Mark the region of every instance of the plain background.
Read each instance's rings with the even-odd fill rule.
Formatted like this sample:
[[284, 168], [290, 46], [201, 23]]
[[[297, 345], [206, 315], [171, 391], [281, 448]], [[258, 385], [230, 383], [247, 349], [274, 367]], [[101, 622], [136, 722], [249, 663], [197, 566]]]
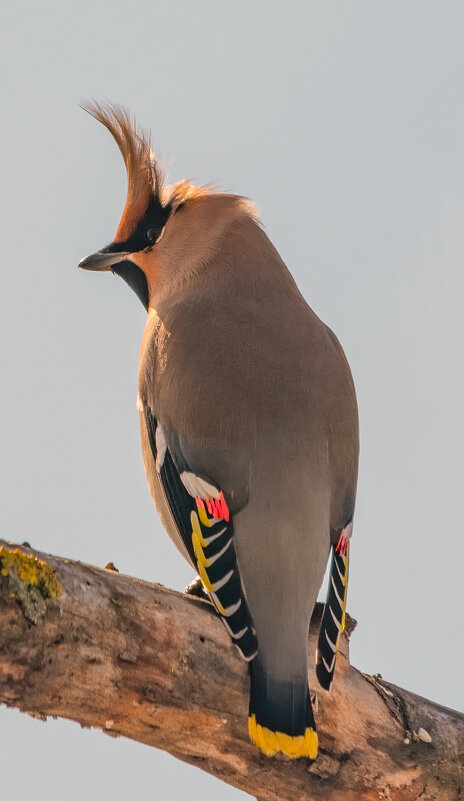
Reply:
[[[461, 615], [463, 576], [463, 335], [464, 175], [463, 140], [464, 9], [462, 3], [407, 0], [285, 3], [259, 2], [130, 2], [5, 2], [0, 26], [3, 82], [0, 135], [2, 167], [1, 360], [1, 535], [16, 541], [29, 540], [35, 548], [102, 566], [112, 559], [121, 571], [181, 589], [192, 576], [159, 524], [143, 474], [135, 403], [138, 350], [144, 323], [143, 307], [120, 279], [77, 271], [77, 261], [112, 240], [123, 207], [126, 186], [123, 162], [109, 134], [77, 106], [90, 97], [126, 104], [152, 132], [155, 149], [172, 164], [170, 178], [188, 177], [252, 197], [261, 209], [263, 222], [311, 306], [338, 333], [350, 361], [358, 393], [361, 424], [361, 462], [348, 609], [360, 621], [352, 642], [352, 663], [463, 712]], [[26, 801], [32, 788], [36, 801], [144, 798], [163, 799], [239, 799], [238, 791], [153, 749], [61, 721], [38, 722], [13, 710], [0, 709], [1, 801]]]

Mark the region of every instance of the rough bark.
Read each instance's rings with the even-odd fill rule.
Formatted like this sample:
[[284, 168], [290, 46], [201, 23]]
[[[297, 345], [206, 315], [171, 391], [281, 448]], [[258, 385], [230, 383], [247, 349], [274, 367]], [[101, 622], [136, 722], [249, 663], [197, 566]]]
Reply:
[[[268, 758], [258, 752], [247, 740], [248, 672], [209, 603], [111, 571], [37, 553], [22, 545], [19, 551], [39, 558], [54, 569], [62, 589], [58, 597], [30, 572], [19, 569], [7, 557], [16, 546], [0, 541], [0, 587], [0, 701], [40, 717], [61, 716], [116, 736], [121, 735], [160, 748], [265, 801], [288, 799], [295, 801], [369, 801], [373, 799], [454, 801], [464, 796], [464, 715], [437, 705], [375, 677], [365, 676], [348, 663], [348, 638], [344, 635], [331, 694], [319, 691], [311, 668], [309, 680], [316, 692], [320, 752], [316, 761]], [[308, 644], [313, 655], [321, 609], [315, 608]]]

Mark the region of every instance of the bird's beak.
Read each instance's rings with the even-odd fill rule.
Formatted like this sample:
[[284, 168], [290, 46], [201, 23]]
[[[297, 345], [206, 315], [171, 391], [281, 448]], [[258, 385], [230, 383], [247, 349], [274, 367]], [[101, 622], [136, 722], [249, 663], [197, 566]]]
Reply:
[[90, 255], [80, 261], [77, 267], [84, 269], [94, 271], [110, 271], [114, 265], [126, 260], [130, 254], [127, 252], [97, 252]]

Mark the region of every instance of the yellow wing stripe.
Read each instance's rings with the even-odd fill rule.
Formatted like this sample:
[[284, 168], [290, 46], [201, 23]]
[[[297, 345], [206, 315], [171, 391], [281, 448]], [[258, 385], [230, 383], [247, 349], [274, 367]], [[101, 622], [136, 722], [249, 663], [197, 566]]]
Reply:
[[[226, 617], [227, 617], [227, 612], [226, 610], [220, 602], [216, 595], [214, 593], [214, 598], [210, 599], [213, 601], [215, 607], [221, 616]], [[230, 634], [230, 630], [229, 628], [229, 632]]]
[[[340, 629], [340, 634], [344, 631], [345, 627], [346, 613], [347, 587], [348, 580], [349, 566], [349, 544], [347, 550], [345, 561], [345, 573], [343, 581], [343, 584], [345, 588], [343, 600], [342, 611], [342, 619]], [[337, 643], [338, 645], [338, 638]]]
[[[344, 562], [345, 566], [345, 572], [344, 577], [342, 582], [345, 587], [347, 586], [348, 578], [349, 557], [349, 544], [347, 547], [347, 551]], [[345, 600], [346, 598], [346, 591], [345, 593]]]
[[203, 564], [199, 562], [197, 566], [201, 580], [205, 589], [210, 593], [214, 591], [211, 583], [207, 575], [205, 568]]
[[211, 523], [210, 519], [209, 519], [205, 509], [206, 508], [198, 507], [198, 515], [201, 522], [205, 527], [210, 527]]
[[200, 545], [202, 548], [207, 546], [207, 542], [203, 536], [198, 515], [195, 511], [192, 511], [190, 517], [192, 528], [192, 538], [194, 534], [197, 536]]
[[196, 532], [194, 530], [192, 533], [192, 544], [195, 556], [197, 561], [197, 565], [202, 564], [205, 568], [210, 566], [210, 561], [206, 558], [199, 538]]
[[[211, 567], [211, 561], [205, 555], [203, 549], [209, 543], [204, 538], [201, 529], [199, 518], [196, 512], [191, 512], [192, 536], [192, 544], [197, 564], [197, 568], [203, 585], [205, 589], [208, 593], [214, 593], [214, 588], [207, 574], [206, 568]], [[215, 601], [215, 605], [218, 611], [222, 615], [226, 615], [225, 609], [219, 602]], [[200, 513], [205, 510], [199, 509]]]

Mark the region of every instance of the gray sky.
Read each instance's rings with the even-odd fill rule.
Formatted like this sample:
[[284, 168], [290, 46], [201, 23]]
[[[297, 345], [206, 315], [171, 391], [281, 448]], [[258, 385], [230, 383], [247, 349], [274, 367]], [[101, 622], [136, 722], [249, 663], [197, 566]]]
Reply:
[[[464, 116], [463, 107], [463, 5], [459, 2], [345, 0], [279, 4], [272, 2], [111, 2], [83, 0], [75, 4], [47, 0], [4, 4], [0, 27], [3, 85], [1, 139], [2, 176], [1, 363], [1, 534], [16, 541], [29, 540], [35, 548], [100, 565], [112, 559], [121, 571], [180, 589], [193, 575], [162, 530], [148, 492], [141, 459], [135, 402], [138, 353], [144, 322], [144, 308], [120, 279], [77, 271], [77, 260], [112, 240], [122, 209], [126, 190], [123, 162], [108, 133], [77, 107], [80, 100], [91, 97], [125, 103], [152, 132], [155, 147], [171, 165], [171, 177], [210, 181], [253, 198], [261, 209], [266, 230], [293, 273], [308, 302], [339, 336], [352, 366], [360, 408], [362, 453], [348, 607], [360, 623], [351, 643], [353, 664], [454, 708], [464, 710], [461, 663], [464, 653], [460, 631], [462, 600], [463, 395]], [[25, 757], [37, 801], [145, 798], [163, 799], [239, 799], [240, 793], [158, 751], [62, 721], [42, 723], [0, 707], [0, 765], [3, 801], [24, 801], [29, 796]]]

